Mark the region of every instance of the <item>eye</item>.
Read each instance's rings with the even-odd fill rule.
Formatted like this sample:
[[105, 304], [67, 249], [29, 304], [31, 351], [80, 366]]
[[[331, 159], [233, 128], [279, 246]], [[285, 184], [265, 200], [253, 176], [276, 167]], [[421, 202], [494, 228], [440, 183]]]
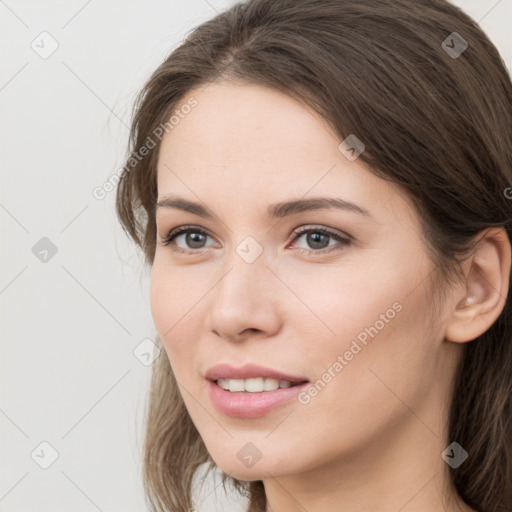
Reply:
[[[336, 250], [340, 250], [340, 246], [348, 246], [352, 240], [348, 235], [344, 236], [338, 233], [325, 228], [313, 227], [304, 227], [294, 233], [293, 241], [298, 240], [305, 235], [307, 235], [304, 239], [309, 246], [305, 248], [298, 248], [297, 250], [315, 254], [322, 254], [329, 253]], [[182, 226], [170, 231], [168, 235], [160, 243], [165, 246], [172, 246], [173, 251], [187, 254], [200, 253], [206, 246], [204, 245], [207, 238], [212, 238], [203, 230], [194, 226]], [[177, 246], [177, 242], [182, 235], [184, 238], [185, 248]], [[329, 245], [329, 237], [339, 243]]]
[[[188, 254], [201, 252], [200, 250], [204, 248], [204, 242], [209, 235], [204, 231], [194, 226], [182, 226], [171, 231], [160, 244], [166, 246], [173, 245], [172, 249], [177, 252], [186, 253]], [[176, 242], [180, 236], [184, 236], [184, 241], [189, 248], [182, 248], [177, 246]]]
[[[297, 250], [305, 251], [309, 254], [313, 253], [322, 254], [328, 253], [342, 249], [338, 246], [348, 246], [352, 240], [348, 235], [344, 236], [338, 233], [325, 228], [313, 227], [306, 227], [294, 233], [293, 241], [298, 240], [305, 235], [307, 235], [304, 239], [309, 246], [300, 248]], [[339, 243], [329, 245], [329, 238], [333, 239]]]

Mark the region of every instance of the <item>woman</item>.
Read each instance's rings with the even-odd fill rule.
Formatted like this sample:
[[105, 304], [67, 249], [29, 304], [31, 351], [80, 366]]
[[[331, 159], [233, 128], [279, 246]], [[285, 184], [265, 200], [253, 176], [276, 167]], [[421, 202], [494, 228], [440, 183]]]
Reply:
[[124, 229], [143, 250], [151, 272], [151, 309], [164, 355], [155, 363], [147, 412], [144, 484], [153, 511], [186, 511], [194, 508], [191, 485], [197, 467], [206, 462], [249, 499], [249, 511], [489, 511], [512, 511], [512, 313], [509, 292], [511, 270], [512, 84], [497, 50], [472, 19], [444, 0], [252, 0], [236, 5], [195, 29], [152, 75], [138, 98], [131, 132], [130, 151], [117, 193], [117, 212]]

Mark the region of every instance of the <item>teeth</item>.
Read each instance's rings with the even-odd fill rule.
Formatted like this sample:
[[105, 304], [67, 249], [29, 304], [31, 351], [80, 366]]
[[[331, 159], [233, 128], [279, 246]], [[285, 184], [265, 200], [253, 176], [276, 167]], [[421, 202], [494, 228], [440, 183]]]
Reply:
[[292, 386], [291, 382], [283, 380], [279, 380], [271, 378], [250, 378], [248, 379], [219, 379], [216, 381], [219, 386], [224, 389], [233, 392], [255, 392], [272, 391], [281, 388], [288, 388]]

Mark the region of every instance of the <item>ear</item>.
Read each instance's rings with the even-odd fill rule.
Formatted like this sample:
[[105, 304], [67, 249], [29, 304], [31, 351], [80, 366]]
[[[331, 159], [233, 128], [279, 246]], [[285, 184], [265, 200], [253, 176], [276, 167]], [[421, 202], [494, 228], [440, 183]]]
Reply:
[[511, 246], [510, 241], [504, 228], [493, 228], [478, 234], [482, 238], [478, 244], [474, 254], [464, 263], [465, 281], [454, 297], [455, 306], [448, 320], [445, 331], [445, 338], [454, 342], [465, 342], [473, 340], [488, 330], [500, 315], [505, 305], [508, 292], [511, 267]]

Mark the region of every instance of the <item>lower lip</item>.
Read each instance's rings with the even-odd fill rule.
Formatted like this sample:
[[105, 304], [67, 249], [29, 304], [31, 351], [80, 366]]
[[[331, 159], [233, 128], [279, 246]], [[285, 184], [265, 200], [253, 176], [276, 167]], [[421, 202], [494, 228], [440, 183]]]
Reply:
[[208, 381], [208, 392], [211, 400], [216, 408], [222, 413], [228, 416], [242, 418], [254, 418], [263, 416], [280, 406], [290, 401], [309, 385], [309, 382], [287, 388], [281, 388], [272, 391], [256, 392], [232, 392], [225, 390], [212, 381]]

